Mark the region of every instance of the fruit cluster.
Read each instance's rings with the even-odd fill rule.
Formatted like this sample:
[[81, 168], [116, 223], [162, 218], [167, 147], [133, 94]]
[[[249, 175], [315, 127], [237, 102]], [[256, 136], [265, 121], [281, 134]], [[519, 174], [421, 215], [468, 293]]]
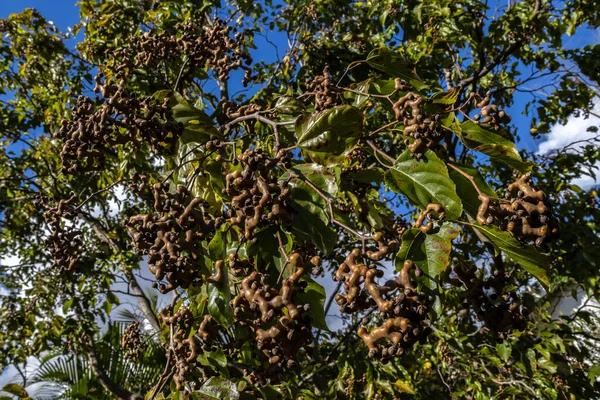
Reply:
[[480, 109], [478, 114], [473, 115], [473, 120], [479, 123], [488, 124], [494, 128], [499, 129], [501, 125], [511, 123], [511, 117], [504, 110], [500, 110], [496, 104], [490, 104], [490, 95], [488, 94], [482, 99], [477, 93], [471, 93], [468, 99], [474, 101], [476, 107]]
[[481, 224], [491, 224], [498, 221], [500, 229], [510, 232], [515, 238], [522, 242], [533, 241], [538, 247], [553, 240], [558, 236], [559, 230], [558, 219], [553, 215], [551, 207], [544, 192], [535, 188], [531, 183], [531, 175], [528, 173], [523, 175], [513, 183], [509, 185], [505, 196], [505, 200], [495, 199], [483, 193], [479, 195], [480, 205], [477, 216], [477, 221]]
[[142, 346], [142, 342], [141, 331], [139, 322], [133, 322], [126, 328], [121, 341], [122, 348], [125, 350], [124, 358], [136, 361], [140, 360], [143, 352]]
[[322, 75], [317, 75], [311, 80], [307, 78], [307, 89], [314, 97], [315, 110], [318, 111], [324, 110], [332, 107], [338, 104], [339, 91], [334, 84], [328, 67], [325, 67]]
[[267, 275], [254, 271], [242, 280], [239, 295], [232, 300], [235, 314], [239, 322], [249, 327], [255, 336], [258, 347], [267, 358], [270, 365], [280, 367], [286, 366], [291, 367], [294, 363], [294, 358], [299, 349], [312, 342], [312, 318], [305, 313], [310, 310], [310, 304], [300, 304], [297, 295], [303, 292], [308, 282], [301, 280], [307, 268], [313, 268], [321, 264], [320, 258], [315, 256], [306, 264], [299, 253], [294, 253], [289, 256], [289, 267], [294, 272], [280, 283], [269, 284]]
[[82, 231], [74, 227], [66, 227], [63, 218], [71, 216], [72, 204], [75, 197], [74, 195], [67, 199], [60, 200], [53, 208], [48, 205], [48, 199], [43, 197], [39, 197], [40, 204], [45, 208], [44, 217], [50, 228], [50, 235], [47, 240], [48, 247], [54, 260], [55, 267], [67, 273], [73, 273], [78, 271], [82, 265], [83, 252]]
[[133, 153], [142, 143], [149, 143], [156, 154], [162, 154], [166, 151], [173, 151], [175, 143], [183, 131], [183, 125], [174, 120], [171, 109], [167, 104], [169, 98], [159, 101], [152, 97], [139, 100], [125, 89], [126, 80], [122, 79], [116, 84], [104, 81], [103, 74], [95, 76], [96, 85], [94, 91], [101, 94], [105, 101], [97, 108], [94, 100], [88, 97], [80, 96], [69, 120], [63, 119], [61, 128], [53, 135], [62, 141], [61, 159], [63, 164], [63, 172], [68, 173], [101, 169], [108, 154], [114, 154], [117, 146], [126, 148]]
[[523, 330], [526, 326], [527, 310], [522, 307], [519, 298], [515, 292], [505, 292], [505, 288], [510, 285], [510, 274], [500, 271], [496, 271], [488, 277], [479, 276], [480, 271], [474, 263], [468, 264], [457, 264], [452, 268], [456, 278], [450, 278], [449, 281], [456, 286], [464, 286], [465, 290], [460, 293], [464, 308], [458, 314], [462, 316], [468, 314], [469, 308], [474, 311], [476, 320], [484, 323], [485, 329], [490, 331], [500, 340], [505, 339], [509, 331], [513, 329]]
[[166, 65], [172, 65], [174, 69], [181, 70], [179, 79], [184, 81], [200, 69], [211, 68], [221, 81], [227, 81], [232, 70], [244, 69], [245, 74], [242, 82], [245, 87], [253, 78], [252, 71], [248, 66], [252, 61], [250, 54], [245, 50], [242, 34], [238, 32], [232, 37], [233, 28], [218, 18], [208, 24], [198, 25], [189, 20], [185, 23], [176, 25], [173, 29], [163, 32], [147, 31], [140, 37], [131, 35], [129, 45], [109, 53], [106, 62], [106, 70], [114, 74], [124, 74], [129, 75], [132, 71], [142, 68], [151, 71], [157, 71]]
[[[410, 260], [406, 260], [402, 269], [396, 279], [387, 281], [380, 286], [375, 279], [383, 277], [383, 271], [374, 266], [360, 262], [361, 256], [361, 249], [354, 249], [336, 271], [334, 279], [343, 282], [345, 293], [336, 295], [335, 300], [343, 313], [353, 313], [366, 310], [376, 306], [384, 320], [380, 326], [373, 328], [369, 331], [366, 326], [361, 326], [357, 333], [369, 348], [369, 356], [378, 357], [384, 362], [388, 361], [391, 357], [402, 355], [404, 351], [423, 336], [422, 323], [428, 310], [428, 297], [422, 293], [418, 293], [411, 280], [411, 271], [414, 267], [414, 263]], [[373, 236], [379, 247], [379, 251], [367, 251], [365, 255], [371, 260], [378, 261], [397, 251], [399, 246], [397, 241], [384, 242], [382, 234], [378, 232]]]
[[281, 163], [285, 165], [289, 162], [285, 152], [281, 151], [273, 158], [259, 149], [247, 149], [235, 160], [240, 163], [241, 169], [237, 169], [226, 175], [226, 184], [222, 194], [231, 197], [230, 208], [227, 213], [230, 224], [239, 226], [243, 233], [243, 237], [247, 240], [252, 239], [254, 230], [265, 225], [270, 221], [281, 221], [289, 223], [293, 220], [293, 211], [289, 198], [290, 190], [287, 186], [289, 181], [279, 181], [275, 178], [271, 178], [273, 168]]
[[154, 207], [158, 215], [150, 214], [142, 214], [133, 216], [125, 223], [134, 245], [140, 255], [148, 255], [148, 262], [150, 270], [159, 282], [166, 279], [167, 284], [161, 283], [158, 288], [162, 293], [166, 293], [178, 287], [187, 288], [195, 281], [201, 285], [204, 266], [204, 253], [199, 243], [211, 236], [222, 222], [220, 217], [212, 218], [207, 211], [208, 205], [202, 198], [193, 196], [185, 186], [178, 185], [173, 192], [168, 192], [170, 185], [167, 183], [157, 183], [153, 185]]
[[405, 143], [410, 151], [415, 157], [420, 158], [428, 149], [436, 147], [443, 138], [443, 132], [440, 128], [440, 114], [433, 113], [429, 114], [424, 110], [427, 103], [427, 98], [419, 93], [413, 91], [411, 86], [401, 79], [395, 79], [395, 90], [401, 92], [406, 92], [393, 104], [393, 108], [396, 119], [404, 124], [403, 134], [406, 138]]
[[173, 314], [173, 307], [169, 306], [162, 309], [159, 313], [164, 322], [172, 333], [169, 345], [172, 355], [169, 359], [174, 366], [175, 370], [173, 377], [177, 390], [182, 390], [186, 381], [197, 371], [197, 357], [199, 349], [195, 336], [187, 337], [186, 336], [195, 319], [189, 309], [184, 306], [179, 307], [177, 311]]

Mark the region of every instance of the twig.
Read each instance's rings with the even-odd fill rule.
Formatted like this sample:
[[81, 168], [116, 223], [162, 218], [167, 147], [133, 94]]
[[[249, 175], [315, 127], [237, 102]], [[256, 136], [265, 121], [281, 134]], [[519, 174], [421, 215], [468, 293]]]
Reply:
[[[324, 310], [324, 314], [325, 318], [326, 318], [332, 305], [333, 301], [335, 297], [339, 291], [344, 281], [340, 280], [337, 285], [335, 289], [328, 300], [328, 301]], [[315, 349], [318, 349], [318, 342], [322, 330], [318, 329], [314, 342], [315, 344]]]
[[184, 69], [189, 59], [187, 56], [186, 56], [184, 61], [180, 69], [174, 86], [173, 91], [176, 92], [178, 88], [179, 84], [183, 74]]
[[279, 229], [277, 232], [277, 236], [279, 245], [280, 252], [284, 255], [286, 261], [285, 261], [284, 265], [281, 270], [277, 280], [277, 284], [279, 284], [284, 273], [290, 261], [289, 257], [282, 242], [282, 241]]
[[220, 127], [220, 131], [227, 131], [233, 126], [241, 122], [251, 120], [256, 120], [260, 122], [264, 123], [272, 127], [276, 144], [275, 149], [276, 153], [280, 147], [280, 140], [278, 127], [282, 126], [295, 124], [296, 120], [287, 121], [283, 121], [277, 122], [265, 117], [261, 115], [257, 112], [252, 114], [241, 116]]
[[74, 211], [78, 210], [96, 195], [105, 191], [107, 191], [111, 189], [118, 184], [127, 181], [127, 179], [121, 179], [111, 184], [107, 187], [94, 192], [81, 203], [77, 206], [75, 207]]
[[305, 178], [302, 178], [295, 174], [289, 168], [288, 171], [293, 177], [301, 180], [305, 183], [312, 189], [327, 203], [330, 216], [330, 222], [339, 226], [354, 234], [362, 240], [363, 254], [366, 246], [366, 240], [372, 237], [369, 235], [364, 235], [346, 225], [335, 218], [334, 210], [332, 201], [324, 194], [309, 180]]
[[473, 176], [463, 171], [459, 168], [450, 163], [446, 163], [447, 165], [453, 169], [458, 172], [471, 182], [471, 183], [477, 191], [478, 195], [482, 195], [483, 194], [479, 187], [477, 185]]
[[443, 384], [448, 388], [450, 394], [451, 392], [452, 394], [452, 388], [447, 384], [442, 375], [441, 372], [438, 367], [437, 369], [436, 367], [439, 376]]
[[396, 160], [392, 157], [383, 151], [378, 148], [377, 147], [372, 141], [368, 140], [365, 142], [377, 153], [378, 153], [384, 157], [393, 164], [395, 164]]

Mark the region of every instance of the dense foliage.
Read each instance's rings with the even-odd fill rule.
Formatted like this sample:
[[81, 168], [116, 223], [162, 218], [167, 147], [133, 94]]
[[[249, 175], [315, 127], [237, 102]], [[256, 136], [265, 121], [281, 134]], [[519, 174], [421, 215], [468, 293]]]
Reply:
[[[343, 0], [252, 1], [178, 0], [81, 0], [81, 23], [64, 33], [31, 8], [0, 21], [1, 144], [0, 151], [0, 256], [18, 258], [18, 265], [1, 266], [0, 365], [20, 369], [22, 381], [4, 387], [6, 395], [35, 398], [31, 384], [45, 383], [37, 397], [152, 399], [349, 398], [588, 399], [600, 396], [599, 323], [586, 309], [553, 320], [552, 308], [563, 292], [583, 290], [592, 298], [599, 297], [598, 192], [572, 185], [573, 178], [592, 173], [599, 158], [597, 138], [545, 155], [519, 151], [515, 142], [529, 135], [539, 137], [574, 114], [591, 115], [600, 80], [598, 46], [564, 47], [563, 38], [600, 25], [596, 2], [530, 0], [493, 4], [472, 0], [354, 2]], [[517, 126], [505, 110], [513, 105], [533, 119], [532, 126]], [[344, 328], [330, 331], [325, 318], [338, 306]], [[21, 369], [35, 357], [41, 364], [32, 378]], [[320, 282], [326, 279], [338, 284], [329, 298]], [[267, 56], [274, 45], [281, 54]]]

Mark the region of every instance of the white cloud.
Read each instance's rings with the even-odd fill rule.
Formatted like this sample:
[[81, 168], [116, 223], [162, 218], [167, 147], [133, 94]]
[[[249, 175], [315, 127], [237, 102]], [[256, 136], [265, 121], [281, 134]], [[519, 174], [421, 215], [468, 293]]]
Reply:
[[[562, 125], [555, 125], [547, 136], [547, 139], [538, 146], [538, 154], [547, 154], [552, 151], [561, 149], [575, 142], [588, 139], [595, 137], [597, 133], [588, 131], [589, 126], [600, 126], [600, 118], [590, 115], [587, 119], [582, 115], [577, 117], [573, 116], [569, 117], [566, 124]], [[571, 182], [583, 188], [590, 188], [599, 182], [590, 176], [582, 176], [575, 179]], [[600, 114], [600, 101], [597, 101], [591, 111], [596, 115]], [[575, 150], [585, 145], [585, 143], [570, 146], [571, 149]], [[596, 169], [600, 170], [600, 161], [596, 165]]]

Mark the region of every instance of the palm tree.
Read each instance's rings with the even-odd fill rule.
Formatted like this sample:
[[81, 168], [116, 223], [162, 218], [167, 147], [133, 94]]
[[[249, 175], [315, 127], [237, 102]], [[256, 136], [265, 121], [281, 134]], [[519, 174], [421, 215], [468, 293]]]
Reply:
[[[164, 350], [156, 339], [149, 335], [144, 335], [141, 357], [138, 361], [126, 360], [121, 344], [124, 324], [116, 324], [110, 323], [106, 331], [96, 343], [96, 348], [100, 364], [111, 380], [135, 392], [142, 393], [149, 391], [153, 384], [157, 383], [166, 362]], [[29, 381], [31, 386], [37, 386], [33, 398], [41, 400], [52, 399], [105, 399], [113, 397], [102, 386], [93, 373], [87, 359], [76, 355], [49, 354], [40, 360], [40, 365]]]

